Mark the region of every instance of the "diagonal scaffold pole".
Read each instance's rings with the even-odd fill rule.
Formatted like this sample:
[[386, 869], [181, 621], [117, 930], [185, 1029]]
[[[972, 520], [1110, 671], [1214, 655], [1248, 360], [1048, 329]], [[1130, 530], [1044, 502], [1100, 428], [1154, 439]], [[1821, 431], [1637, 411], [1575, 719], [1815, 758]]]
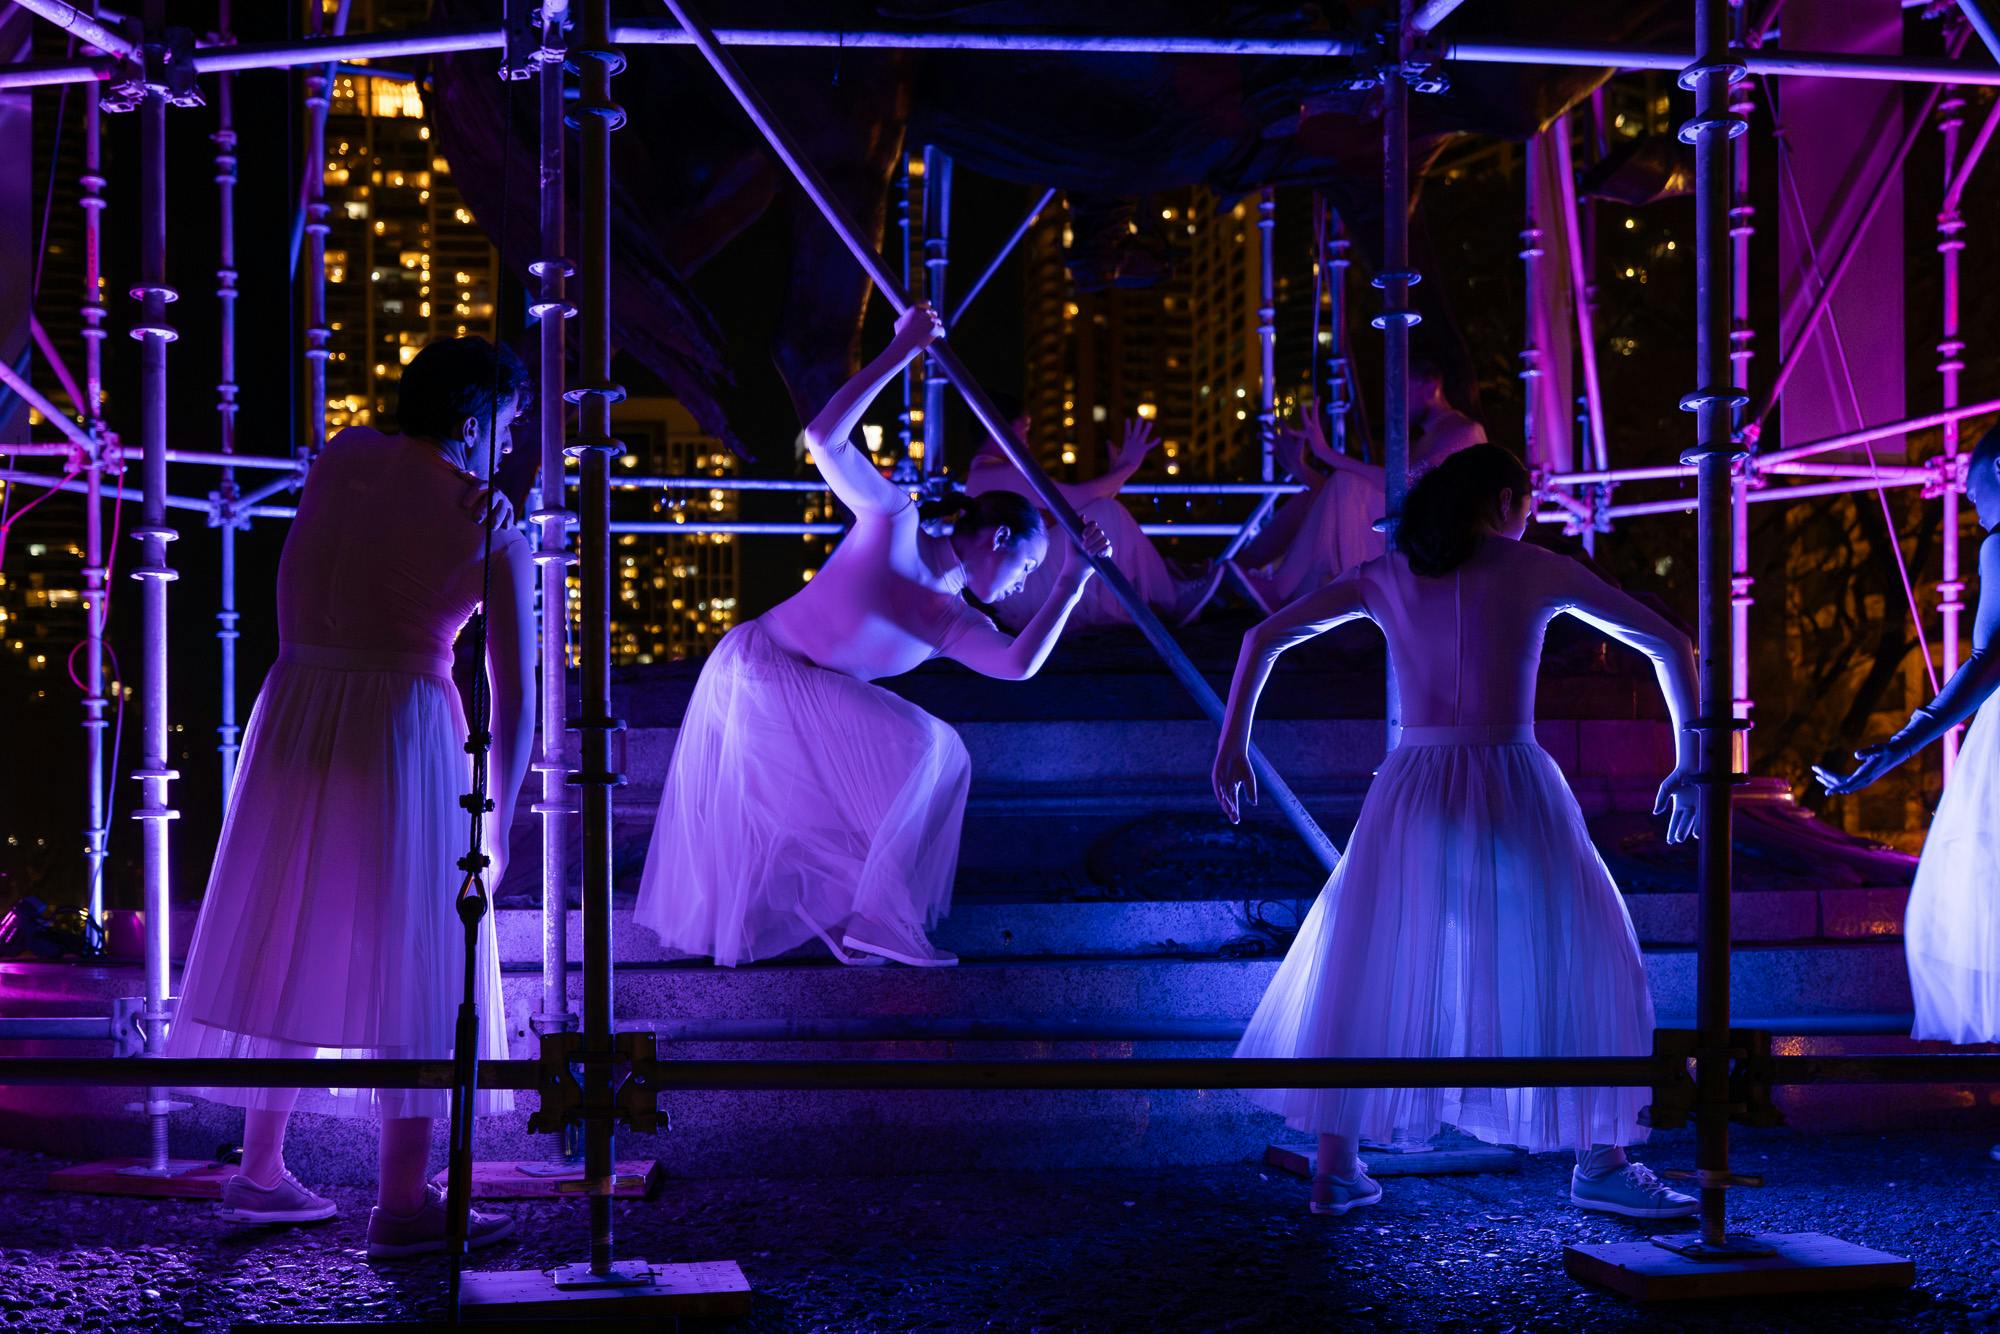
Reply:
[[[778, 120], [768, 102], [748, 82], [737, 63], [682, 0], [664, 0], [696, 48], [899, 316], [913, 303], [878, 252], [865, 239], [819, 172], [804, 158], [796, 140]], [[1031, 452], [945, 339], [931, 345], [936, 364], [957, 389], [979, 423], [1000, 448], [1079, 552], [1083, 550], [1083, 520], [1034, 460]], [[1138, 628], [1208, 718], [1219, 724], [1224, 709], [1214, 690], [1120, 570], [1112, 562], [1094, 559], [1090, 562]], [[1261, 752], [1253, 746], [1250, 754], [1261, 786], [1329, 871], [1338, 862], [1338, 850]]]

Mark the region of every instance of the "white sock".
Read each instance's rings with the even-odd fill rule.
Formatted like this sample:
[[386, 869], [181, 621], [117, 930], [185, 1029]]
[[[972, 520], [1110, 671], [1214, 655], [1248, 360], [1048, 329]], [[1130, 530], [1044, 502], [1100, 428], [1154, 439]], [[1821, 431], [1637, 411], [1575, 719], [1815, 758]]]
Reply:
[[1577, 1173], [1586, 1179], [1599, 1179], [1629, 1165], [1629, 1160], [1622, 1146], [1594, 1145], [1587, 1152], [1578, 1154]]

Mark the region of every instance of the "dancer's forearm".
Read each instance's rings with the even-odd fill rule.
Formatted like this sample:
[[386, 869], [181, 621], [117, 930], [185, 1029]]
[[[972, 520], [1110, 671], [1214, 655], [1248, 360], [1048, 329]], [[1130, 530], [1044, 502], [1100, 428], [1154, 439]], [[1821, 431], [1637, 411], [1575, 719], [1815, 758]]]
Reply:
[[1087, 566], [1079, 577], [1064, 577], [1047, 600], [1015, 638], [1011, 650], [1009, 679], [1026, 680], [1037, 674], [1057, 643], [1069, 617], [1081, 599], [1092, 573]]

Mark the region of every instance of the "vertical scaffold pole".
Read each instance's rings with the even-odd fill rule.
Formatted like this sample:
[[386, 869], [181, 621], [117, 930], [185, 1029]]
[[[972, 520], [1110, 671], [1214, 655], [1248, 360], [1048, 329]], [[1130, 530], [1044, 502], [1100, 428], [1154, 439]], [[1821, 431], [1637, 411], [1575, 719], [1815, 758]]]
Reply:
[[1269, 483], [1275, 478], [1276, 391], [1275, 339], [1276, 335], [1273, 243], [1275, 227], [1275, 189], [1267, 187], [1260, 193], [1257, 216], [1260, 256], [1260, 277], [1258, 319], [1258, 333], [1260, 349], [1260, 393], [1257, 431], [1261, 479]]
[[[1960, 270], [1965, 224], [1952, 188], [1958, 173], [1965, 100], [1959, 88], [1948, 88], [1941, 101], [1938, 127], [1943, 140], [1943, 173], [1945, 192], [1937, 219], [1937, 249], [1942, 265], [1941, 334], [1937, 347], [1942, 409], [1958, 407], [1965, 345], [1960, 335]], [[1942, 622], [1943, 659], [1940, 679], [1949, 679], [1960, 663], [1964, 583], [1961, 570], [1959, 542], [1961, 486], [1956, 466], [1961, 440], [1960, 423], [1953, 419], [1942, 426], [1942, 450], [1947, 460], [1942, 497], [1942, 559], [1938, 593]], [[1964, 729], [1954, 727], [1944, 736], [1942, 756], [1944, 782], [1950, 783]]]
[[1346, 280], [1351, 261], [1343, 222], [1337, 211], [1322, 198], [1323, 218], [1320, 261], [1321, 279], [1327, 293], [1325, 350], [1323, 372], [1326, 389], [1322, 425], [1329, 444], [1337, 452], [1346, 453], [1348, 417], [1352, 406], [1353, 384], [1348, 352]]
[[1523, 146], [1524, 213], [1518, 255], [1522, 262], [1525, 297], [1523, 335], [1518, 374], [1523, 392], [1523, 440], [1525, 456], [1531, 465], [1537, 460], [1540, 440], [1537, 411], [1540, 380], [1544, 374], [1539, 343], [1540, 289], [1540, 262], [1545, 254], [1539, 200], [1542, 167], [1536, 140], [1531, 138]]
[[1696, 240], [1696, 388], [1679, 402], [1696, 417], [1696, 443], [1682, 458], [1697, 469], [1700, 713], [1695, 725], [1701, 741], [1701, 795], [1698, 896], [1696, 1116], [1701, 1245], [1720, 1252], [1732, 1249], [1726, 1230], [1726, 1190], [1729, 1180], [1732, 790], [1731, 709], [1732, 619], [1727, 611], [1733, 566], [1731, 475], [1737, 452], [1730, 430], [1735, 407], [1745, 400], [1729, 381], [1730, 313], [1730, 138], [1748, 127], [1728, 110], [1730, 86], [1746, 74], [1739, 54], [1728, 49], [1723, 0], [1694, 0], [1696, 61], [1679, 78], [1695, 95], [1694, 116], [1680, 127], [1680, 138], [1695, 148]]
[[106, 205], [101, 152], [101, 108], [95, 95], [84, 98], [84, 167], [79, 179], [84, 235], [84, 297], [80, 309], [84, 344], [85, 402], [80, 406], [93, 445], [86, 473], [85, 550], [85, 638], [83, 660], [86, 793], [85, 858], [90, 919], [102, 926], [104, 910], [104, 868], [107, 846], [105, 767], [106, 698], [104, 672], [108, 594], [102, 508], [102, 488], [110, 443], [103, 417], [103, 345], [107, 335], [101, 271], [102, 213]]
[[[141, 546], [140, 564], [130, 572], [142, 589], [143, 689], [141, 700], [141, 761], [133, 774], [142, 794], [133, 815], [143, 829], [146, 1001], [143, 1020], [146, 1055], [159, 1055], [163, 1051], [171, 1014], [168, 993], [170, 906], [170, 822], [179, 816], [171, 806], [170, 784], [180, 774], [171, 767], [168, 683], [168, 585], [178, 577], [168, 560], [167, 544], [179, 536], [167, 521], [168, 378], [167, 349], [178, 333], [167, 321], [167, 307], [179, 294], [167, 283], [166, 250], [168, 207], [166, 156], [166, 91], [149, 81], [139, 107], [141, 176], [140, 223], [141, 282], [130, 293], [141, 304], [140, 318], [130, 332], [141, 344], [141, 411], [143, 451], [143, 516], [131, 535]], [[167, 1169], [167, 1090], [149, 1089], [147, 1109], [152, 1129], [151, 1171]], [[149, 43], [164, 36], [164, 0], [147, 0], [146, 27]]]
[[[900, 239], [900, 275], [905, 290], [909, 290], [911, 282], [912, 216], [912, 198], [915, 187], [907, 145], [899, 155], [899, 169], [895, 184], [897, 211], [897, 234]], [[915, 370], [907, 365], [899, 376], [901, 395], [901, 408], [898, 419], [900, 458], [921, 473], [921, 461], [913, 456], [912, 445], [916, 437], [913, 428]]]
[[[237, 278], [235, 259], [233, 206], [237, 176], [237, 138], [233, 126], [233, 74], [217, 75], [217, 127], [210, 137], [215, 146], [214, 177], [218, 195], [216, 296], [218, 304], [218, 449], [225, 454], [235, 453], [238, 384], [235, 377]], [[214, 497], [214, 520], [219, 530], [219, 596], [217, 617], [220, 687], [220, 719], [217, 733], [224, 815], [231, 804], [239, 743], [236, 691], [236, 646], [239, 639], [236, 578], [237, 534], [236, 504], [240, 496], [234, 467], [224, 467]], [[230, 0], [220, 0], [217, 37], [222, 44], [232, 42]]]
[[[952, 185], [952, 158], [934, 146], [928, 145], [923, 149], [923, 226], [927, 299], [942, 317], [947, 314], [947, 281]], [[944, 423], [948, 382], [935, 356], [925, 355], [924, 401], [922, 438], [924, 475], [929, 478], [937, 477], [946, 464]]]
[[541, 794], [532, 809], [541, 819], [542, 879], [542, 1000], [530, 1024], [536, 1035], [573, 1030], [578, 1022], [567, 997], [567, 823], [578, 809], [568, 785], [565, 753], [568, 608], [567, 577], [576, 560], [568, 546], [568, 533], [576, 518], [565, 502], [566, 321], [577, 313], [566, 297], [566, 280], [575, 270], [566, 256], [563, 21], [558, 5], [544, 4], [543, 46], [538, 54], [540, 257], [531, 267], [541, 289], [529, 312], [539, 321], [540, 504], [529, 516], [539, 527], [535, 559], [540, 575], [540, 750], [534, 766], [541, 776]]
[[[1731, 673], [1732, 715], [1738, 724], [1731, 737], [1732, 768], [1740, 775], [1750, 771], [1749, 743], [1752, 712], [1749, 621], [1754, 602], [1754, 579], [1750, 572], [1749, 515], [1749, 479], [1746, 469], [1738, 468], [1732, 478]], [[1756, 230], [1748, 134], [1738, 134], [1732, 145], [1729, 227], [1732, 264], [1729, 355], [1732, 386], [1747, 398], [1754, 354], [1750, 252]], [[1746, 78], [1732, 86], [1729, 113], [1747, 125], [1755, 107], [1752, 81]], [[1732, 43], [1740, 49], [1748, 39], [1748, 15], [1745, 0], [1730, 0], [1729, 18]], [[1732, 410], [1732, 438], [1741, 438], [1741, 407]]]
[[[1374, 281], [1382, 292], [1382, 307], [1371, 323], [1384, 333], [1384, 423], [1385, 513], [1390, 522], [1391, 543], [1409, 485], [1409, 331], [1421, 318], [1409, 305], [1409, 289], [1419, 276], [1410, 270], [1408, 226], [1410, 199], [1409, 168], [1409, 88], [1402, 69], [1410, 51], [1412, 0], [1401, 0], [1397, 25], [1391, 41], [1390, 60], [1382, 70], [1383, 108], [1383, 237], [1381, 267]], [[1386, 674], [1385, 706], [1388, 747], [1392, 749], [1399, 743], [1401, 728], [1400, 694], [1392, 664]]]
[[[316, 459], [326, 444], [326, 388], [330, 333], [326, 311], [325, 266], [328, 208], [325, 197], [325, 136], [332, 70], [331, 66], [311, 65], [304, 76], [303, 208], [304, 220], [304, 286], [306, 389], [305, 438], [300, 452], [306, 463]], [[325, 32], [325, 13], [320, 0], [307, 0], [309, 35], [319, 37]]]
[[[626, 64], [611, 42], [609, 0], [585, 0], [580, 49], [572, 52], [581, 75], [581, 96], [576, 111], [582, 150], [582, 382], [573, 393], [580, 407], [579, 436], [570, 448], [580, 457], [581, 715], [575, 724], [580, 735], [581, 769], [572, 779], [582, 790], [582, 902], [584, 958], [583, 1039], [588, 1051], [599, 1055], [583, 1063], [585, 1099], [605, 1106], [611, 1102], [613, 1071], [608, 1056], [613, 1018], [612, 919], [612, 791], [624, 778], [612, 770], [611, 736], [624, 725], [610, 714], [610, 612], [611, 580], [609, 463], [623, 449], [611, 431], [611, 407], [625, 392], [611, 377], [611, 134], [624, 123], [625, 113], [611, 98], [611, 80]], [[613, 1242], [611, 1192], [614, 1175], [612, 1122], [596, 1116], [585, 1125], [585, 1173], [590, 1215], [590, 1270], [599, 1276], [611, 1273]]]

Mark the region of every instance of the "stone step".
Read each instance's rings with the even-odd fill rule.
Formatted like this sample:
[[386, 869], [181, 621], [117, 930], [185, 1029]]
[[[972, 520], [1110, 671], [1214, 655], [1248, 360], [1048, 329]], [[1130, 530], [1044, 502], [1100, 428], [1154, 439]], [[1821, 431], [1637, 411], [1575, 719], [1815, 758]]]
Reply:
[[[1131, 901], [961, 901], [931, 933], [936, 944], [968, 961], [1046, 958], [1114, 958], [1217, 955], [1273, 943], [1303, 920], [1316, 892], [1268, 891], [1246, 898]], [[1734, 896], [1735, 940], [1738, 945], [1899, 940], [1906, 888], [1845, 888], [1750, 892]], [[1642, 944], [1649, 946], [1692, 946], [1696, 938], [1696, 895], [1683, 892], [1628, 893], [1625, 900]], [[528, 908], [498, 909], [499, 947], [503, 965], [538, 969], [542, 955], [541, 912]], [[653, 932], [635, 922], [629, 907], [613, 911], [613, 958], [623, 964], [669, 962]], [[582, 958], [582, 913], [574, 908], [567, 914], [566, 953], [572, 963]], [[815, 943], [796, 952], [803, 958], [824, 958], [824, 949]]]

